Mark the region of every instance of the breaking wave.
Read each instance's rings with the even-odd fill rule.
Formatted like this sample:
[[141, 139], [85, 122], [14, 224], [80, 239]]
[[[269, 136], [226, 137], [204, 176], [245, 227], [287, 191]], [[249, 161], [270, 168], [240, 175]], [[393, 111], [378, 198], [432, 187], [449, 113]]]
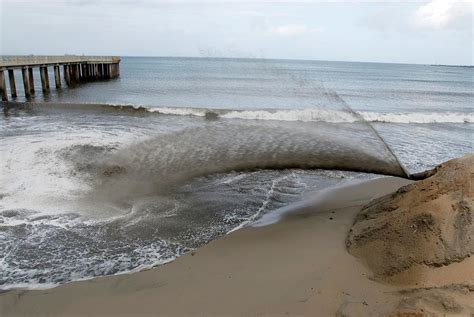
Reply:
[[[351, 122], [359, 121], [360, 119], [350, 112], [342, 110], [322, 109], [306, 109], [284, 110], [274, 109], [252, 110], [238, 110], [216, 109], [196, 108], [174, 107], [145, 107], [146, 110], [150, 112], [172, 115], [194, 116], [201, 117], [235, 119], [260, 120], [292, 121], [315, 122], [319, 121], [332, 123]], [[399, 112], [389, 112], [387, 113], [362, 111], [357, 113], [365, 120], [369, 122], [404, 123], [474, 123], [474, 113], [450, 112], [431, 112], [427, 113], [421, 112], [413, 112], [409, 113]]]
[[385, 112], [355, 111], [347, 107], [318, 107], [302, 109], [262, 109], [244, 110], [209, 108], [187, 107], [169, 107], [128, 104], [104, 104], [84, 103], [80, 104], [70, 103], [23, 103], [24, 106], [33, 108], [39, 106], [43, 108], [49, 108], [101, 110], [135, 111], [143, 113], [195, 117], [201, 117], [209, 119], [220, 119], [263, 120], [267, 121], [306, 122], [349, 123], [364, 121], [368, 122], [420, 124], [441, 123], [474, 123], [474, 113], [470, 112]]
[[370, 122], [404, 123], [474, 123], [474, 113], [447, 112], [421, 113], [414, 112], [412, 113], [387, 113], [365, 112], [361, 112], [362, 117], [366, 120]]

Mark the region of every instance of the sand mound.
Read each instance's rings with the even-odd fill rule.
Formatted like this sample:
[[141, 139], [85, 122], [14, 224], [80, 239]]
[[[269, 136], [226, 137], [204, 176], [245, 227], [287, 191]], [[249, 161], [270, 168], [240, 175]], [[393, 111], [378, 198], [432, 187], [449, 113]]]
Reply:
[[[376, 278], [387, 279], [396, 274], [406, 271], [415, 266], [434, 268], [448, 265], [455, 262], [461, 262], [474, 254], [474, 225], [473, 221], [474, 191], [472, 185], [474, 177], [474, 154], [450, 161], [439, 166], [429, 173], [430, 177], [403, 187], [394, 193], [377, 199], [366, 205], [358, 215], [348, 236], [346, 242], [349, 252], [353, 255], [363, 260], [374, 272]], [[466, 279], [474, 279], [474, 276], [466, 276]]]

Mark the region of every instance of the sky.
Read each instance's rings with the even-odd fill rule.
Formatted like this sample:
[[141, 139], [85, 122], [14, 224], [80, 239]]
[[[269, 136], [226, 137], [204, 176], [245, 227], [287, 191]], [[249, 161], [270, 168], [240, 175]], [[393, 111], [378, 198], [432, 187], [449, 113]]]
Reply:
[[259, 1], [231, 0], [214, 1], [186, 0], [0, 0], [0, 53], [4, 55], [60, 55], [64, 54], [149, 56], [239, 57], [407, 63], [473, 65], [473, 26], [474, 0], [378, 1], [335, 1], [297, 0], [293, 1], [263, 0]]

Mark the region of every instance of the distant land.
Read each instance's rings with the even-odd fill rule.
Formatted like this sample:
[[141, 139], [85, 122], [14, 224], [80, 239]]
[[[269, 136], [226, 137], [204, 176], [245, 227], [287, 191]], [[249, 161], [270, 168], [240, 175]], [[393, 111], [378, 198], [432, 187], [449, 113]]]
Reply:
[[455, 67], [470, 68], [474, 68], [474, 65], [453, 65], [437, 64], [432, 64], [428, 66], [430, 66], [448, 67]]

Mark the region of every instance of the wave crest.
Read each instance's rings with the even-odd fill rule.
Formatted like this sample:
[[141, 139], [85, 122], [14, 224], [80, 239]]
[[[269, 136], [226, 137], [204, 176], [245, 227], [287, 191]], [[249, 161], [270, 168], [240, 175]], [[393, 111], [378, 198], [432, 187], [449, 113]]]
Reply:
[[349, 123], [364, 120], [370, 122], [399, 123], [474, 123], [474, 113], [450, 112], [388, 112], [388, 113], [364, 111], [353, 113], [349, 111], [326, 109], [306, 109], [284, 110], [271, 109], [257, 110], [235, 110], [217, 109], [195, 108], [167, 107], [146, 107], [147, 111], [152, 112], [170, 115], [176, 115], [206, 117], [214, 116], [222, 118], [233, 119], [256, 120], [295, 121], [312, 122]]

